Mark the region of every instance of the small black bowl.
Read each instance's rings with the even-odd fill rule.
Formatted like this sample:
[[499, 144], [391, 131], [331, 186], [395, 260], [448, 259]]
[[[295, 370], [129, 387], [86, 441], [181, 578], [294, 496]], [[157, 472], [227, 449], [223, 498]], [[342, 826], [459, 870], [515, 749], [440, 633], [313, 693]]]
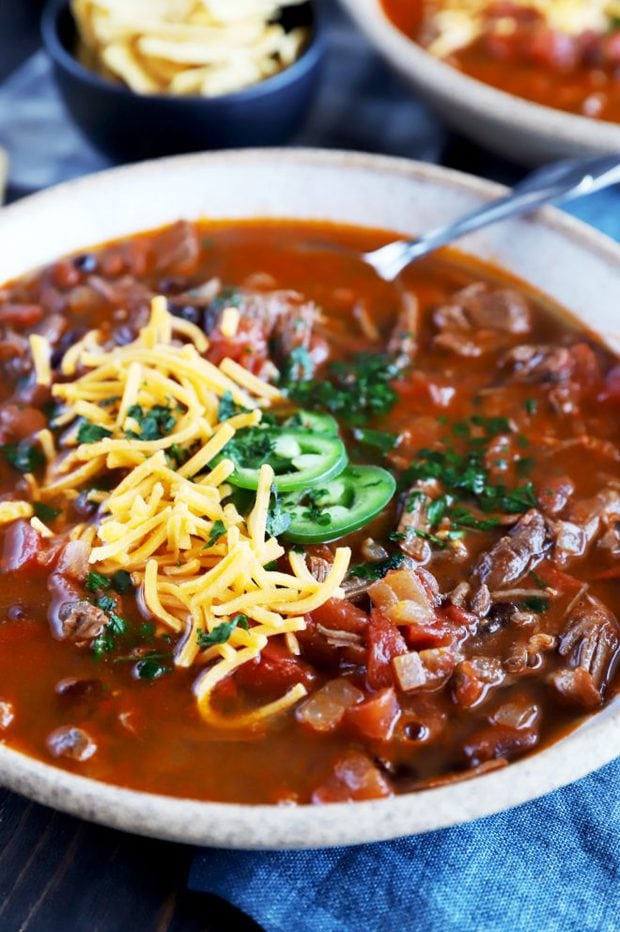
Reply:
[[44, 10], [42, 21], [43, 42], [54, 64], [54, 74], [64, 101], [76, 125], [99, 150], [116, 161], [134, 161], [158, 156], [221, 148], [280, 145], [288, 141], [302, 126], [318, 89], [324, 45], [321, 29], [313, 4], [309, 2], [295, 10], [296, 24], [309, 26], [312, 30], [312, 40], [300, 58], [283, 71], [241, 91], [212, 98], [136, 94], [121, 84], [116, 84], [83, 67], [73, 54], [77, 43], [77, 29], [68, 0], [49, 0]]

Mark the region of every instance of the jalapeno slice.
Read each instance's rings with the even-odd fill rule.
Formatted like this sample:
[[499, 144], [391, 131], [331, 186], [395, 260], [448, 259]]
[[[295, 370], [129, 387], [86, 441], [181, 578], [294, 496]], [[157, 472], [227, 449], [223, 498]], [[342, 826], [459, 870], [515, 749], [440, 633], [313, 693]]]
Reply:
[[339, 426], [337, 420], [330, 415], [302, 409], [292, 415], [284, 421], [283, 426], [289, 429], [303, 430], [328, 436], [339, 436]]
[[318, 483], [328, 482], [342, 472], [348, 464], [348, 458], [344, 444], [337, 436], [321, 436], [298, 430], [253, 428], [239, 431], [222, 452], [220, 458], [229, 458], [235, 463], [235, 469], [228, 481], [239, 488], [257, 490], [260, 467], [264, 464], [272, 465], [275, 475], [274, 481], [279, 492], [291, 492], [307, 490]]
[[380, 513], [389, 503], [396, 491], [396, 480], [387, 470], [375, 466], [350, 466], [329, 482], [323, 482], [311, 489], [281, 496], [282, 508], [292, 516], [290, 527], [283, 536], [286, 540], [301, 544], [315, 544], [333, 541], [362, 528]]

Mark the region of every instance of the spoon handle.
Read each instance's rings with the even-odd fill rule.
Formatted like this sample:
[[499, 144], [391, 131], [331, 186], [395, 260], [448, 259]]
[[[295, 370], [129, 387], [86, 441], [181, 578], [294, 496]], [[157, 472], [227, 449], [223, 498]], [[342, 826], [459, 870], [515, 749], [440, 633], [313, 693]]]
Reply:
[[615, 183], [620, 183], [620, 156], [614, 155], [582, 160], [565, 161], [544, 167], [530, 174], [508, 194], [469, 213], [447, 226], [435, 229], [416, 240], [391, 244], [366, 257], [384, 279], [392, 280], [412, 261], [463, 236], [505, 219], [529, 213], [546, 204], [556, 203], [592, 193]]

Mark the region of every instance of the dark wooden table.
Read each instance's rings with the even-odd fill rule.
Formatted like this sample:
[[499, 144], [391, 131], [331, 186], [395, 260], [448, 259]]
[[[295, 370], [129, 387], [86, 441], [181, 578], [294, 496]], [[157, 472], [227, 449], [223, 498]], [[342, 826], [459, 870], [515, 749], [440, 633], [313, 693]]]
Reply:
[[185, 883], [193, 852], [191, 848], [132, 836], [89, 824], [30, 802], [0, 789], [0, 931], [5, 932], [128, 932], [215, 932], [232, 929], [249, 932], [259, 928], [219, 899], [186, 892]]

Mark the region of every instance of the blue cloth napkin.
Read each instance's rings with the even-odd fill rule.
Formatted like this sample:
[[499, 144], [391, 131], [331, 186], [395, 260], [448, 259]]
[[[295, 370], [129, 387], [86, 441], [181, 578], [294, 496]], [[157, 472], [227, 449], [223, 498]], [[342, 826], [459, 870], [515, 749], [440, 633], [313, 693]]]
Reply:
[[532, 803], [471, 824], [387, 843], [319, 851], [262, 853], [204, 850], [195, 858], [189, 881], [190, 889], [215, 893], [237, 906], [269, 932], [470, 932], [614, 932], [620, 928], [620, 761], [571, 786]]

